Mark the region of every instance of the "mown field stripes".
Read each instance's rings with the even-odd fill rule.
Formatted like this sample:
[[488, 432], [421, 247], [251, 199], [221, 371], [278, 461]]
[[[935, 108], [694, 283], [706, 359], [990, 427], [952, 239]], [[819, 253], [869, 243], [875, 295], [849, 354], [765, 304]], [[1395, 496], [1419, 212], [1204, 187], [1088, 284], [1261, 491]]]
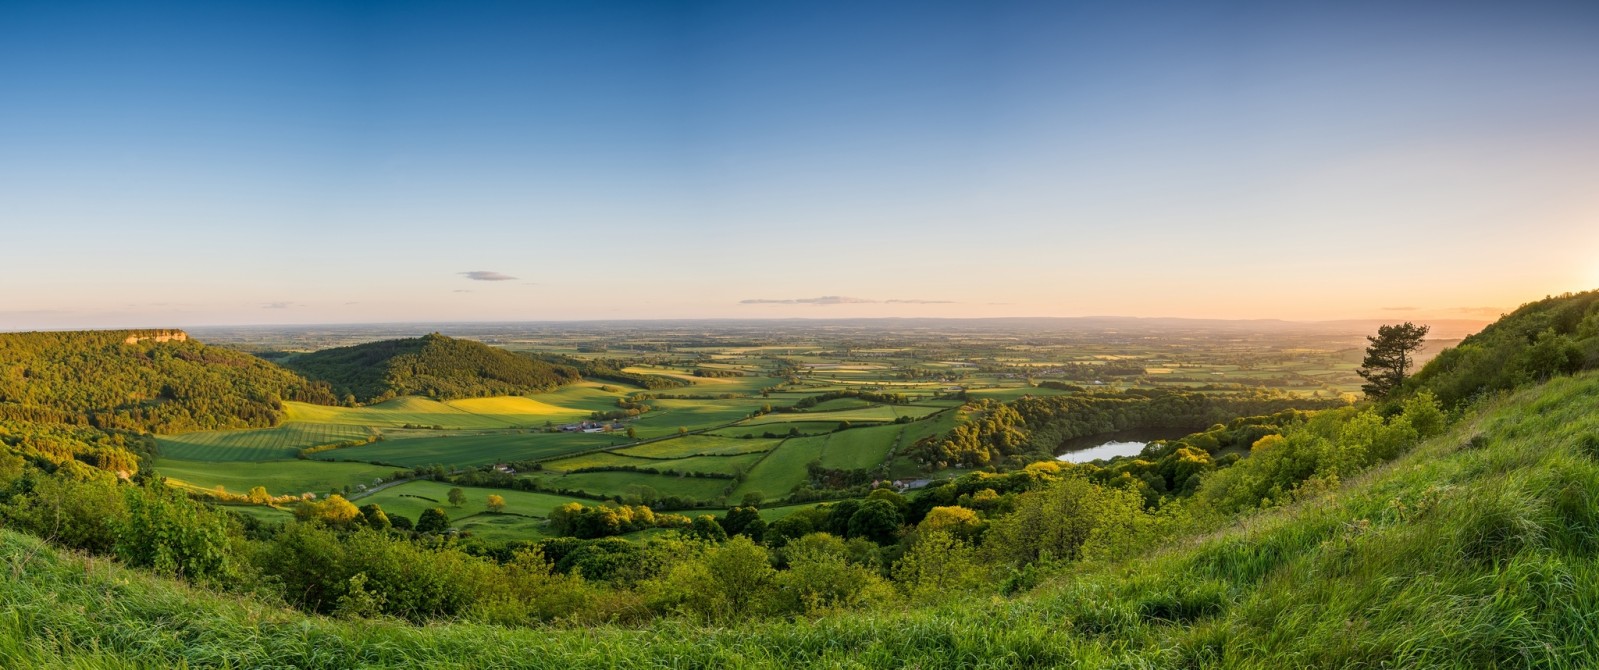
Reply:
[[327, 444], [365, 439], [375, 434], [372, 429], [364, 426], [299, 422], [292, 422], [273, 428], [245, 430], [197, 432], [155, 437], [162, 456], [183, 460], [225, 462], [281, 460], [294, 458], [300, 449]]

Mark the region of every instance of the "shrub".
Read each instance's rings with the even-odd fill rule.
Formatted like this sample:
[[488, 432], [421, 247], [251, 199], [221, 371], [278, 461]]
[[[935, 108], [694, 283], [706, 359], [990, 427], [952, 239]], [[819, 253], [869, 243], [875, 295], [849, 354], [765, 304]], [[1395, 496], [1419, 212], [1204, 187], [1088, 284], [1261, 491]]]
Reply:
[[128, 516], [117, 528], [116, 554], [126, 563], [203, 582], [221, 580], [230, 570], [229, 537], [225, 521], [221, 516], [162, 484], [126, 488]]

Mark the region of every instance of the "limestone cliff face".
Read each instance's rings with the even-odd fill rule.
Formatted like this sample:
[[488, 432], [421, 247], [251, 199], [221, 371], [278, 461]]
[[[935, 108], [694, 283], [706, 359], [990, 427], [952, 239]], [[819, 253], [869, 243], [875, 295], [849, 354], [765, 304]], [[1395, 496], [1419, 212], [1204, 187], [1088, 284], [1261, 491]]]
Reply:
[[159, 343], [171, 341], [183, 342], [189, 339], [187, 333], [181, 330], [172, 330], [162, 329], [160, 330], [149, 330], [129, 331], [129, 335], [125, 338], [124, 343], [129, 345], [148, 340]]

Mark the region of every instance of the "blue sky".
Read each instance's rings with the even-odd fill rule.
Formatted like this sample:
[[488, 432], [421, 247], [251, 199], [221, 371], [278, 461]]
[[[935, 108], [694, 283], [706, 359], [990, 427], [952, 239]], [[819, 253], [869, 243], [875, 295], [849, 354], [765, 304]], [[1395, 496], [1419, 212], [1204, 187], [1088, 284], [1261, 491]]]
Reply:
[[693, 317], [1090, 315], [1317, 318], [1389, 316], [1481, 317], [1546, 294], [1599, 286], [1599, 4], [1572, 4], [1252, 3], [736, 2], [36, 3], [0, 0], [0, 222], [9, 261], [0, 265], [0, 328], [388, 321]]

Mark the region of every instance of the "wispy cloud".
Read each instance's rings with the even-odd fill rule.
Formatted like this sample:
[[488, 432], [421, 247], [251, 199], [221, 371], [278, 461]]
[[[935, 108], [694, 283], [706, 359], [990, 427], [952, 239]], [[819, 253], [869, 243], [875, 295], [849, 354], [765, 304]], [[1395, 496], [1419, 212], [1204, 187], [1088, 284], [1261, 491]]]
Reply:
[[1405, 306], [1398, 307], [1381, 307], [1380, 309], [1383, 311], [1415, 311], [1419, 308], [1415, 307]]
[[457, 273], [465, 276], [469, 279], [477, 281], [511, 281], [519, 278], [494, 271], [469, 271], [465, 272]]
[[457, 289], [452, 291], [455, 293], [469, 293], [473, 292], [469, 289]]
[[856, 304], [949, 304], [954, 302], [946, 300], [896, 299], [881, 300], [843, 296], [822, 296], [814, 298], [799, 298], [777, 299], [756, 298], [741, 300], [740, 304], [805, 304], [822, 306], [829, 305]]
[[288, 309], [294, 305], [290, 302], [270, 302], [262, 304], [262, 309]]

